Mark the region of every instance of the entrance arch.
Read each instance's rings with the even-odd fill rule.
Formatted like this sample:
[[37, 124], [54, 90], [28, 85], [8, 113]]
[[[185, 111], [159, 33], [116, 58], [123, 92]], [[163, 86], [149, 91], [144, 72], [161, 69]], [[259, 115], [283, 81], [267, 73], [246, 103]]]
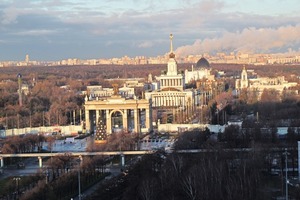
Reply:
[[112, 133], [117, 132], [119, 132], [123, 130], [126, 126], [124, 126], [124, 120], [123, 122], [124, 113], [120, 110], [112, 110], [110, 114], [111, 123], [111, 127]]
[[[95, 126], [94, 121], [99, 119], [103, 120], [104, 124], [106, 127], [106, 133], [111, 134], [115, 125], [117, 125], [125, 131], [130, 131], [138, 133], [146, 133], [152, 130], [152, 107], [151, 100], [143, 99], [126, 99], [119, 96], [114, 96], [101, 99], [93, 99], [85, 98], [85, 117], [86, 131], [94, 130]], [[141, 113], [145, 115], [141, 117]]]

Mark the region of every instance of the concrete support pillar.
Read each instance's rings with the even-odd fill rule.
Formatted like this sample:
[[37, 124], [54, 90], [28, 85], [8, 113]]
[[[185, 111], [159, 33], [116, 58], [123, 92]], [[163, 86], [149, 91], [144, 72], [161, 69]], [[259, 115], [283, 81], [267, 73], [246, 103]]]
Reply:
[[110, 134], [112, 133], [111, 122], [110, 111], [108, 108], [106, 111], [106, 119], [107, 133]]
[[126, 132], [128, 129], [128, 115], [127, 117], [128, 113], [127, 115], [127, 109], [124, 109], [123, 118], [123, 128]]
[[39, 168], [42, 168], [42, 157], [39, 156], [38, 158], [39, 162]]
[[82, 155], [79, 155], [80, 167], [83, 165], [83, 159]]
[[89, 110], [85, 110], [85, 117], [86, 131], [89, 132], [90, 132], [91, 125], [89, 115]]
[[3, 168], [4, 166], [4, 162], [3, 157], [0, 157], [0, 168]]

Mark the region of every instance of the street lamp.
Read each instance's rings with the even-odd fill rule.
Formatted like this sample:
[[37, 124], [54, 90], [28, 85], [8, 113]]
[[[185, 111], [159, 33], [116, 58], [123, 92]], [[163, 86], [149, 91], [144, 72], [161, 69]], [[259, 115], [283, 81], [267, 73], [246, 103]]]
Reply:
[[81, 191], [80, 178], [80, 167], [78, 170], [78, 189], [79, 195], [78, 193], [79, 200], [81, 200]]
[[16, 181], [16, 196], [18, 196], [19, 192], [19, 181], [22, 179], [19, 177], [14, 177], [13, 180]]
[[80, 181], [81, 183], [80, 178], [80, 159], [77, 161], [79, 162], [78, 171], [78, 199], [81, 200], [81, 186]]
[[283, 155], [285, 155], [285, 180], [286, 178], [285, 183], [285, 190], [286, 200], [288, 200], [288, 182], [289, 184], [288, 177], [288, 171], [287, 164], [287, 160], [288, 156], [287, 158], [288, 155], [287, 148], [285, 148], [285, 151]]
[[[46, 183], [47, 184], [48, 184], [48, 180], [49, 174], [48, 168], [44, 173], [45, 173]], [[51, 156], [51, 158], [52, 158], [52, 157]]]

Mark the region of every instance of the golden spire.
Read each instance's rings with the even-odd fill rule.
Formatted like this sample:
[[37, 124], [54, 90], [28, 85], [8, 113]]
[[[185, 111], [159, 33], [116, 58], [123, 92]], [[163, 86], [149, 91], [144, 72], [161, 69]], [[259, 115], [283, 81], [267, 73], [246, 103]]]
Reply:
[[173, 51], [173, 43], [172, 45], [173, 34], [171, 32], [170, 37], [170, 53], [174, 52]]
[[175, 58], [175, 54], [173, 52], [173, 43], [172, 42], [173, 38], [173, 34], [171, 32], [170, 37], [170, 51], [169, 58]]

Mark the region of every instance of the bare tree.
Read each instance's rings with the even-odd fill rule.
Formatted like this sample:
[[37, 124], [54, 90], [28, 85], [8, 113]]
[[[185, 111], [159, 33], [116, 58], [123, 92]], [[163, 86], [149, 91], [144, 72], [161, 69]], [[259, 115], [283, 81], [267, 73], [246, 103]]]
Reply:
[[154, 178], [149, 177], [142, 180], [142, 181], [140, 185], [139, 186], [139, 194], [143, 200], [151, 200], [155, 199], [155, 195], [156, 193], [155, 189], [156, 181]]

